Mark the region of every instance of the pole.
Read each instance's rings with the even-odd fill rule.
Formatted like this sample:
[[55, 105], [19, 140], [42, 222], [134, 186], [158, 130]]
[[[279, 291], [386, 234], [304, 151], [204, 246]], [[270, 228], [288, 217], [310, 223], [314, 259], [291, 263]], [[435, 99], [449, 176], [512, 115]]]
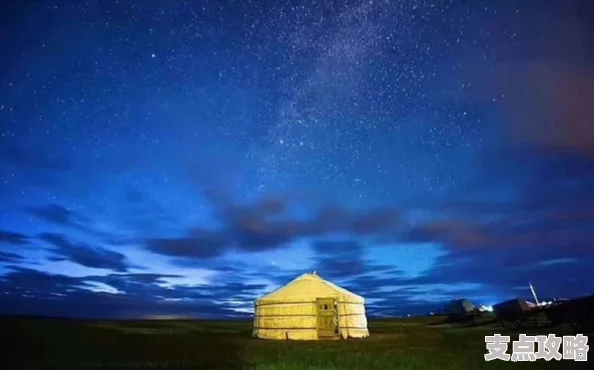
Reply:
[[539, 304], [539, 302], [534, 289], [531, 283], [532, 282], [529, 282], [529, 286], [533, 296], [535, 300], [535, 302], [538, 306]]

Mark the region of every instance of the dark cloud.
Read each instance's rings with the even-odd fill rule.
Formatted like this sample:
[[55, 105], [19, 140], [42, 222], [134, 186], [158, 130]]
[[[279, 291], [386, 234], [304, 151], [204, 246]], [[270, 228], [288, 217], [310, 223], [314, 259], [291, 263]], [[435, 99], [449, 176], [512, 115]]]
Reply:
[[302, 234], [305, 227], [303, 223], [297, 220], [286, 219], [285, 213], [288, 207], [285, 199], [269, 197], [252, 204], [245, 205], [225, 203], [213, 203], [218, 208], [217, 215], [223, 227], [222, 233], [228, 238], [224, 243], [243, 251], [260, 251], [276, 249], [291, 241]]
[[[72, 209], [56, 203], [51, 203], [38, 207], [26, 207], [25, 211], [42, 221], [49, 224], [59, 226], [63, 228], [67, 228], [85, 233], [88, 237], [106, 244], [113, 245], [118, 245], [137, 244], [143, 241], [139, 238], [135, 238], [125, 235], [121, 235], [97, 229], [91, 222], [91, 218], [81, 212]], [[151, 214], [143, 210], [135, 210], [136, 214], [144, 216], [136, 216], [136, 221], [142, 217], [151, 217]], [[152, 227], [147, 229], [155, 230], [154, 223]], [[160, 221], [157, 218], [155, 222]]]
[[[528, 282], [535, 284], [543, 298], [551, 298], [559, 295], [575, 297], [593, 293], [594, 285], [588, 272], [594, 261], [594, 257], [572, 256], [559, 257], [549, 252], [538, 255], [532, 255], [531, 251], [521, 250], [503, 251], [483, 251], [470, 254], [461, 254], [455, 253], [442, 257], [434, 268], [425, 276], [412, 279], [407, 283], [414, 284], [436, 284], [480, 283], [485, 285], [485, 293], [493, 293], [498, 296], [509, 297], [520, 295], [526, 297], [530, 295], [527, 289]], [[513, 288], [524, 287], [519, 292]]]
[[[571, 157], [555, 157], [545, 159], [532, 169], [533, 178], [520, 176], [507, 177], [507, 183], [521, 191], [524, 196], [505, 201], [483, 197], [483, 193], [474, 191], [450, 200], [422, 208], [432, 216], [412, 223], [404, 222], [409, 209], [396, 210], [391, 208], [362, 211], [336, 207], [323, 207], [303, 218], [288, 217], [291, 205], [287, 198], [272, 197], [247, 205], [240, 205], [230, 202], [219, 204], [216, 214], [220, 226], [212, 229], [190, 229], [180, 238], [148, 238], [144, 241], [147, 249], [155, 253], [172, 257], [177, 265], [207, 268], [225, 275], [226, 286], [185, 287], [165, 288], [164, 279], [177, 277], [154, 274], [113, 274], [102, 277], [87, 277], [84, 284], [103, 283], [117, 290], [119, 295], [88, 291], [88, 286], [71, 298], [85, 302], [99, 296], [110, 301], [112, 312], [144, 312], [138, 305], [150, 303], [158, 312], [207, 312], [223, 315], [234, 315], [231, 305], [208, 307], [208, 301], [229, 299], [243, 302], [249, 306], [265, 286], [244, 284], [247, 279], [261, 278], [283, 285], [304, 271], [258, 271], [247, 265], [224, 265], [218, 258], [228, 251], [252, 252], [275, 249], [300, 238], [317, 240], [311, 244], [314, 254], [315, 268], [322, 276], [335, 281], [373, 301], [369, 306], [370, 315], [390, 314], [397, 315], [439, 309], [444, 301], [462, 296], [481, 298], [485, 292], [502, 299], [527, 293], [514, 288], [525, 286], [528, 280], [538, 285], [543, 296], [564, 295], [582, 295], [588, 293], [587, 270], [594, 262], [591, 258], [593, 250], [587, 243], [593, 236], [594, 214], [589, 206], [592, 197], [587, 188], [590, 175], [587, 162], [574, 161]], [[365, 258], [366, 243], [361, 239], [369, 236], [387, 238], [390, 242], [421, 243], [436, 243], [449, 252], [422, 276], [407, 277], [391, 266], [381, 266]], [[42, 238], [61, 251], [54, 258], [72, 260], [89, 267], [109, 268], [124, 273], [128, 265], [113, 256], [107, 258], [100, 252], [89, 254], [91, 247], [68, 242], [63, 235], [45, 233]], [[441, 290], [435, 284], [447, 284], [450, 288], [466, 284], [477, 284], [484, 287], [484, 293], [471, 289]], [[345, 235], [340, 241], [323, 239], [331, 234]], [[493, 182], [494, 192], [505, 187], [505, 182]], [[550, 165], [565, 161], [565, 171]], [[573, 201], [568, 192], [581, 195], [581, 201]], [[538, 188], [535, 183], [548, 178], [552, 180]], [[143, 197], [134, 195], [130, 202], [143, 202]], [[147, 297], [154, 297], [158, 302], [147, 301]], [[79, 249], [84, 257], [71, 251]], [[499, 169], [493, 173], [504, 173], [505, 169]]]
[[396, 274], [391, 277], [379, 274], [372, 274], [351, 278], [341, 285], [373, 301], [367, 304], [370, 314], [399, 315], [409, 313], [434, 311], [450, 300], [456, 298], [469, 298], [477, 304], [491, 304], [514, 297], [531, 298], [531, 293], [528, 288], [528, 281], [534, 284], [540, 298], [548, 300], [558, 296], [569, 297], [578, 297], [591, 294], [594, 288], [589, 272], [594, 261], [594, 257], [584, 258], [557, 258], [551, 253], [544, 253], [538, 256], [532, 256], [525, 251], [473, 251], [448, 254], [439, 258], [436, 264], [422, 276], [412, 277]]
[[41, 207], [34, 207], [29, 210], [31, 214], [46, 222], [62, 226], [81, 227], [83, 223], [88, 222], [85, 218], [72, 210], [58, 204], [52, 204], [54, 203]]
[[147, 249], [155, 253], [174, 257], [191, 258], [212, 258], [220, 255], [227, 249], [227, 238], [221, 233], [216, 231], [196, 230], [191, 230], [186, 236], [177, 238], [162, 238], [150, 239], [146, 241], [146, 245]]
[[13, 232], [5, 230], [0, 229], [0, 244], [3, 243], [17, 245], [25, 245], [29, 243], [29, 238], [28, 236], [21, 233]]
[[[215, 229], [194, 228], [186, 231], [183, 236], [170, 238], [151, 238], [146, 241], [147, 249], [160, 254], [184, 258], [212, 258], [217, 257], [230, 250], [245, 252], [261, 252], [285, 247], [291, 242], [304, 238], [317, 238], [334, 233], [352, 234], [358, 236], [365, 236], [392, 229], [400, 222], [400, 213], [394, 208], [358, 210], [335, 206], [316, 205], [307, 217], [295, 217], [291, 212], [296, 205], [303, 206], [302, 198], [269, 194], [252, 203], [240, 204], [235, 200], [227, 186], [230, 178], [236, 175], [228, 169], [222, 172], [205, 164], [192, 166], [186, 174], [198, 188], [202, 197], [212, 205], [214, 219], [220, 226]], [[132, 198], [138, 201], [138, 195]]]
[[[564, 196], [562, 195], [567, 189], [560, 189], [561, 194], [551, 200], [552, 194], [546, 197], [529, 199], [528, 201], [510, 202], [459, 202], [455, 205], [450, 204], [445, 208], [436, 207], [434, 213], [438, 215], [438, 219], [419, 223], [399, 234], [398, 241], [413, 242], [428, 242], [439, 243], [453, 251], [480, 249], [495, 249], [499, 250], [516, 248], [552, 250], [561, 253], [570, 253], [591, 254], [594, 250], [588, 243], [594, 235], [594, 213], [590, 207], [588, 196], [572, 205], [568, 202], [555, 202]], [[586, 190], [576, 188], [573, 194]]]
[[298, 221], [285, 220], [281, 221], [272, 221], [257, 217], [251, 216], [246, 217], [240, 217], [231, 221], [229, 229], [226, 231], [232, 237], [234, 245], [240, 250], [245, 251], [251, 251], [255, 252], [276, 249], [304, 235], [306, 225]]
[[431, 222], [415, 226], [403, 234], [399, 240], [404, 242], [431, 243], [440, 243], [448, 247], [457, 248], [479, 248], [494, 241], [484, 234], [479, 230], [480, 226], [475, 224], [462, 222], [454, 221]]
[[89, 276], [85, 277], [85, 281], [89, 283], [98, 282], [103, 283], [117, 290], [119, 294], [123, 294], [129, 297], [151, 297], [155, 300], [194, 300], [198, 301], [209, 300], [249, 300], [244, 303], [249, 305], [256, 296], [255, 292], [259, 291], [267, 286], [259, 284], [248, 284], [244, 282], [229, 280], [219, 283], [215, 283], [207, 285], [192, 286], [184, 285], [173, 285], [165, 283], [168, 278], [178, 278], [184, 276], [169, 274], [128, 274], [112, 274], [105, 276]]
[[516, 147], [497, 157], [483, 159], [484, 171], [474, 184], [468, 187], [463, 194], [451, 194], [447, 200], [431, 199], [419, 203], [426, 217], [415, 221], [411, 226], [396, 233], [394, 240], [404, 242], [434, 242], [442, 245], [451, 251], [525, 249], [530, 250], [532, 255], [538, 255], [540, 250], [550, 250], [557, 254], [592, 255], [593, 248], [588, 242], [594, 235], [594, 191], [594, 159], [573, 153], [547, 150], [534, 148], [530, 151]]
[[[375, 274], [350, 278], [344, 285], [366, 297], [380, 299], [379, 303], [372, 303], [371, 312], [400, 314], [411, 310], [431, 307], [430, 301], [423, 303], [421, 296], [429, 295], [445, 301], [449, 298], [474, 297], [486, 303], [518, 296], [531, 298], [527, 286], [529, 281], [536, 285], [539, 295], [547, 299], [560, 295], [574, 297], [591, 294], [594, 288], [589, 272], [594, 263], [594, 249], [590, 243], [594, 238], [594, 196], [591, 190], [594, 183], [594, 162], [586, 157], [572, 153], [535, 150], [531, 152], [508, 153], [509, 157], [489, 162], [480, 186], [445, 201], [432, 200], [417, 203], [416, 210], [422, 210], [424, 216], [386, 236], [391, 243], [434, 243], [443, 247], [447, 253], [439, 258], [431, 269], [422, 275], [413, 278], [403, 276], [387, 277]], [[444, 284], [451, 288], [468, 284], [478, 284], [484, 288], [440, 292], [432, 290], [436, 284]], [[418, 291], [401, 292], [408, 287], [417, 287]], [[401, 307], [390, 307], [390, 300]]]
[[335, 233], [351, 234], [357, 236], [366, 236], [390, 230], [400, 223], [400, 214], [394, 209], [375, 209], [359, 211], [338, 207], [325, 207], [309, 218], [296, 218], [288, 213], [292, 206], [286, 197], [266, 197], [255, 203], [246, 205], [233, 204], [229, 202], [230, 198], [226, 197], [225, 203], [215, 203], [217, 219], [222, 224], [220, 228], [212, 230], [196, 229], [188, 230], [184, 236], [176, 238], [158, 238], [146, 240], [147, 248], [156, 253], [177, 257], [200, 258], [211, 258], [219, 256], [230, 249], [245, 252], [258, 252], [277, 249], [301, 238], [316, 238]]
[[152, 284], [161, 282], [165, 278], [176, 278], [183, 277], [182, 275], [168, 274], [143, 273], [142, 273], [129, 273], [125, 274], [113, 274], [110, 276], [121, 276], [139, 283], [144, 284]]
[[82, 243], [75, 244], [69, 241], [64, 235], [56, 233], [41, 233], [40, 239], [47, 242], [52, 246], [51, 251], [54, 253], [53, 260], [66, 260], [86, 267], [113, 270], [123, 272], [127, 271], [131, 266], [127, 259], [123, 254], [110, 250], [96, 246], [92, 246]]
[[[0, 277], [0, 312], [12, 314], [47, 315], [89, 318], [122, 318], [127, 319], [166, 315], [200, 318], [231, 317], [246, 317], [246, 314], [235, 310], [236, 306], [229, 300], [236, 299], [253, 299], [255, 290], [261, 289], [262, 285], [254, 285], [237, 283], [200, 287], [175, 286], [167, 287], [159, 285], [164, 278], [178, 277], [174, 275], [144, 274], [113, 274], [105, 276], [89, 276], [76, 278], [63, 275], [46, 273], [35, 270], [20, 268], [14, 268], [11, 272]], [[101, 291], [97, 283], [105, 284], [117, 290], [118, 294]]]
[[1, 282], [0, 287], [3, 293], [15, 294], [21, 296], [32, 296], [49, 298], [53, 296], [66, 296], [74, 291], [79, 291], [89, 285], [81, 279], [64, 275], [51, 274], [31, 269], [20, 267], [13, 267], [12, 271], [0, 277]]
[[24, 261], [24, 257], [13, 253], [6, 252], [0, 251], [0, 263], [16, 263]]

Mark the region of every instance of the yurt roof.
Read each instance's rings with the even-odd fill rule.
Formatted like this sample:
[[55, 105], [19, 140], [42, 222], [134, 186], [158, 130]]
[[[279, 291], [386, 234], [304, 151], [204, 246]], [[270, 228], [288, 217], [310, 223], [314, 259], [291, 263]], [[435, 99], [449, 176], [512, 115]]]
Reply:
[[335, 297], [342, 301], [357, 303], [364, 303], [364, 298], [323, 279], [315, 273], [303, 274], [280, 288], [256, 300], [256, 304], [262, 303], [285, 302], [309, 302], [313, 301], [317, 298]]

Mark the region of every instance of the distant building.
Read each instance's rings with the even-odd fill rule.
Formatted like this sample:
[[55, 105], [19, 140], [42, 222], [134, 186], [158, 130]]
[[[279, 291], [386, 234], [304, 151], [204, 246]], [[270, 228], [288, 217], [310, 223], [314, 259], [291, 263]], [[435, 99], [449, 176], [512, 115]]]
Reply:
[[364, 298], [323, 279], [314, 273], [310, 274], [304, 274], [282, 287], [256, 300], [255, 305], [253, 337], [283, 340], [287, 339], [304, 340], [311, 340], [341, 338], [361, 338], [369, 336], [364, 304]]
[[516, 298], [495, 304], [493, 308], [495, 312], [507, 310], [523, 312], [521, 311], [529, 311], [535, 304], [524, 299], [519, 298]]

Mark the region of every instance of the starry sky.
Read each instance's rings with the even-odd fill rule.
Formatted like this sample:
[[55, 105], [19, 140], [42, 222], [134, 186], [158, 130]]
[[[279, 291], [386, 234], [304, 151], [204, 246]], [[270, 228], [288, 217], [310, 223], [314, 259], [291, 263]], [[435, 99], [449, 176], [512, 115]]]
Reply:
[[181, 317], [249, 317], [255, 298], [311, 270], [365, 297], [369, 316], [416, 314], [441, 308], [446, 300], [464, 297], [486, 306], [511, 297], [530, 297], [529, 280], [542, 298], [583, 296], [594, 292], [590, 271], [594, 264], [594, 43], [594, 12], [589, 1], [380, 0], [226, 1], [171, 0], [49, 1], [3, 1], [0, 7], [0, 307], [1, 313], [110, 318]]

